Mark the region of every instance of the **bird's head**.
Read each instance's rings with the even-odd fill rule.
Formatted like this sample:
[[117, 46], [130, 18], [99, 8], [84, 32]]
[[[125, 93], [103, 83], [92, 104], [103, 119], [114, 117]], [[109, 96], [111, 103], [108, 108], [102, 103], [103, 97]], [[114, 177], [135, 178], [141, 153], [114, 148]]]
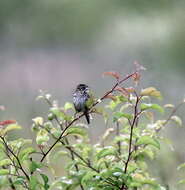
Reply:
[[79, 84], [76, 89], [76, 91], [83, 92], [84, 92], [88, 93], [89, 91], [89, 87], [85, 84]]

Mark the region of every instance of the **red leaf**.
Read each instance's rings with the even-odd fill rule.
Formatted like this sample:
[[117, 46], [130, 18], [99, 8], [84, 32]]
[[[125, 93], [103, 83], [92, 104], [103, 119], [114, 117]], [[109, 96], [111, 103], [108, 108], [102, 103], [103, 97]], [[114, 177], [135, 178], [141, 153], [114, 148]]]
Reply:
[[114, 90], [116, 90], [122, 93], [123, 95], [127, 96], [131, 95], [129, 94], [135, 91], [135, 89], [131, 87], [128, 88], [118, 87]]
[[0, 125], [2, 125], [2, 126], [16, 123], [16, 121], [14, 120], [4, 120], [6, 121], [2, 121], [1, 120]]
[[124, 96], [128, 96], [129, 94], [129, 92], [124, 88], [121, 87], [117, 87], [114, 89], [122, 93]]
[[116, 101], [117, 100], [115, 96], [108, 94], [110, 95], [105, 96], [105, 98], [108, 98], [114, 100], [112, 101]]
[[130, 93], [134, 92], [136, 90], [132, 87], [128, 87], [130, 88], [125, 88], [126, 91]]
[[116, 72], [105, 72], [104, 71], [103, 76], [105, 75], [112, 76], [118, 80], [120, 79], [120, 74]]

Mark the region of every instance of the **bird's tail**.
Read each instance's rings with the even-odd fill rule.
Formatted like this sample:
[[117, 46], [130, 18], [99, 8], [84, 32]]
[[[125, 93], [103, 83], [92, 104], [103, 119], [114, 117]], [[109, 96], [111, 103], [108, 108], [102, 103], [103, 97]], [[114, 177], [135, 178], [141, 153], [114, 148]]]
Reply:
[[90, 124], [90, 116], [88, 112], [88, 111], [87, 109], [84, 113], [85, 116], [88, 124]]

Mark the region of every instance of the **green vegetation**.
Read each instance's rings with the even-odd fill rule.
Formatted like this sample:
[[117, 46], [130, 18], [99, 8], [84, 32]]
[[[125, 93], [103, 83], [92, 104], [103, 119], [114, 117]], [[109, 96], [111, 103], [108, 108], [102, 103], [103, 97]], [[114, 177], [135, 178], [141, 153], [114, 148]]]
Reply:
[[[162, 144], [167, 142], [169, 143], [168, 139], [163, 137], [161, 132], [170, 122], [174, 122], [179, 126], [183, 125], [181, 119], [176, 115], [176, 111], [184, 104], [184, 100], [176, 106], [169, 104], [162, 106], [157, 103], [158, 99], [162, 99], [162, 95], [156, 88], [152, 87], [141, 89], [136, 85], [140, 82], [141, 72], [144, 68], [137, 64], [135, 72], [123, 77], [115, 72], [107, 72], [103, 74], [113, 77], [115, 81], [114, 86], [100, 98], [95, 100], [89, 111], [95, 120], [98, 113], [105, 120], [105, 125], [110, 125], [96, 144], [91, 144], [88, 134], [88, 126], [80, 121], [84, 114], [75, 115], [73, 104], [67, 102], [62, 108], [52, 99], [51, 95], [43, 92], [39, 95], [38, 99], [45, 100], [49, 107], [48, 117], [37, 117], [33, 119], [32, 131], [36, 137], [32, 140], [23, 138], [8, 138], [12, 130], [19, 130], [22, 128], [13, 120], [6, 120], [1, 122], [0, 137], [0, 189], [24, 189], [35, 190], [39, 189], [48, 190], [56, 189], [69, 190], [77, 189], [88, 190], [169, 190], [168, 184], [164, 184], [160, 185], [157, 179], [151, 173], [148, 166], [149, 160], [152, 162], [159, 152]], [[133, 81], [135, 88], [127, 85], [128, 80]], [[184, 168], [185, 164], [181, 164], [178, 169]], [[170, 114], [166, 115], [165, 112], [170, 109]], [[105, 106], [101, 107], [102, 102], [106, 102]], [[185, 180], [182, 180], [178, 183], [183, 184]]]

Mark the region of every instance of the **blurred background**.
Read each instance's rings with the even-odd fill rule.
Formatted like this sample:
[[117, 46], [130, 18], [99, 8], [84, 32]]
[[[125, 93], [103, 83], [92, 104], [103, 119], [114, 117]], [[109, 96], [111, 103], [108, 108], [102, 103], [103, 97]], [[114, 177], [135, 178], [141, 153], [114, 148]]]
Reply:
[[[82, 83], [88, 84], [93, 90], [97, 96], [101, 96], [105, 91], [111, 87], [113, 80], [107, 79], [101, 77], [102, 73], [106, 71], [118, 71], [124, 76], [133, 70], [133, 62], [136, 60], [148, 69], [143, 74], [141, 83], [141, 87], [154, 86], [162, 92], [164, 98], [161, 104], [170, 103], [176, 104], [184, 98], [185, 92], [184, 84], [185, 78], [185, 29], [184, 25], [185, 21], [185, 0], [157, 0], [153, 1], [143, 0], [131, 0], [127, 1], [119, 0], [34, 0], [0, 0], [0, 76], [1, 86], [0, 105], [4, 105], [6, 109], [1, 115], [1, 120], [6, 119], [16, 119], [24, 128], [24, 132], [27, 137], [30, 137], [30, 133], [31, 119], [39, 115], [43, 116], [47, 111], [48, 106], [41, 102], [35, 100], [40, 89], [50, 92], [59, 102], [61, 105], [66, 101], [71, 101], [73, 92], [77, 84]], [[162, 133], [171, 139], [174, 147], [174, 152], [167, 146], [162, 147], [161, 152], [158, 159], [153, 163], [155, 167], [150, 171], [164, 184], [168, 184], [171, 189], [185, 189], [175, 185], [182, 174], [175, 169], [181, 163], [185, 162], [185, 127], [180, 128], [171, 126]], [[94, 128], [89, 130], [93, 141], [97, 141], [96, 137], [100, 136], [104, 129], [99, 125], [95, 125], [96, 121], [93, 121]], [[178, 113], [183, 119], [185, 108], [181, 108]]]

